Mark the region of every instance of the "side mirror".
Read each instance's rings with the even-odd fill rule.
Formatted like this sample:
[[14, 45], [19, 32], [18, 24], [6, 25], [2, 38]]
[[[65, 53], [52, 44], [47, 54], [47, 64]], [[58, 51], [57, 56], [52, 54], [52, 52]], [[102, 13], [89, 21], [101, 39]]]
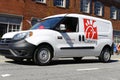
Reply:
[[60, 24], [60, 29], [61, 31], [65, 31], [66, 29], [65, 24]]

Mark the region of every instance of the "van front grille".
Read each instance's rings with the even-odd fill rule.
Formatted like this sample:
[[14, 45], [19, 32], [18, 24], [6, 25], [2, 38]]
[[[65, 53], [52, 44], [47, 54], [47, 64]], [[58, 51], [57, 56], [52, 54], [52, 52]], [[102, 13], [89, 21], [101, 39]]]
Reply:
[[11, 40], [13, 39], [9, 38], [2, 38], [4, 39], [0, 39], [0, 43], [11, 43]]

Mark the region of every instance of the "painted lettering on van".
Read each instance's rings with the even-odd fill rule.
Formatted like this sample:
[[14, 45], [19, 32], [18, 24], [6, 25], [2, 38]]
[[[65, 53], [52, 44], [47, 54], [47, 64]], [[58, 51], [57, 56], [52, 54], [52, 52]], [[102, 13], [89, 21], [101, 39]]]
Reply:
[[93, 24], [97, 21], [88, 19], [83, 19], [84, 25], [84, 31], [86, 39], [93, 40], [93, 39], [95, 40], [99, 39], [98, 38], [97, 26]]

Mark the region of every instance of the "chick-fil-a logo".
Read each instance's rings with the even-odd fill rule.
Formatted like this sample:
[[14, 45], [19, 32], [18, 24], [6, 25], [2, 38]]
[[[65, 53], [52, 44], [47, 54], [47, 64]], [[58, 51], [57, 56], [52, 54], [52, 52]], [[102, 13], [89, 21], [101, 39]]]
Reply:
[[84, 30], [86, 38], [87, 39], [96, 39], [94, 40], [98, 39], [98, 37], [97, 26], [93, 24], [97, 21], [88, 19], [83, 19], [84, 25]]

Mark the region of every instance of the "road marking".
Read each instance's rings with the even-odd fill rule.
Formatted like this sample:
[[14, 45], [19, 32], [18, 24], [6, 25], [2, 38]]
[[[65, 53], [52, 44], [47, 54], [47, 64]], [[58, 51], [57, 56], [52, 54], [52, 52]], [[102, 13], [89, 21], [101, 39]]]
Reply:
[[99, 70], [101, 68], [87, 68], [85, 69], [75, 69], [78, 71], [88, 71], [95, 70]]
[[2, 74], [1, 77], [7, 77], [11, 76], [11, 74]]

